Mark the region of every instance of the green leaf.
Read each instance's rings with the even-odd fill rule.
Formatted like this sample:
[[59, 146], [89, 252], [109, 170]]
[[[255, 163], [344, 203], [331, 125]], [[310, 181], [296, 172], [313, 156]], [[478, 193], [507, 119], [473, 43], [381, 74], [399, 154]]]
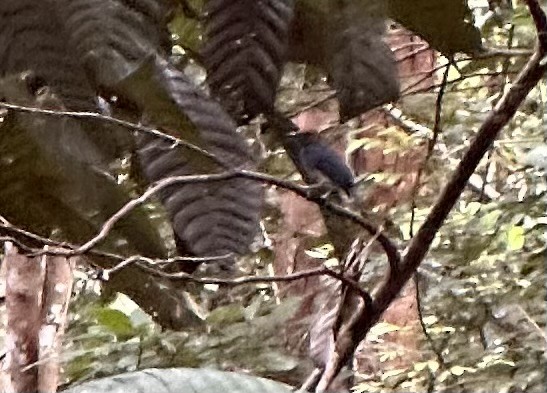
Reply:
[[108, 308], [101, 308], [97, 310], [96, 309], [95, 314], [96, 318], [99, 324], [106, 328], [114, 334], [119, 338], [126, 338], [133, 335], [134, 331], [130, 318], [121, 311]]
[[[10, 113], [3, 120], [0, 132], [0, 151], [8, 158], [0, 162], [0, 212], [14, 224], [47, 236], [53, 231], [60, 231], [61, 239], [76, 243], [85, 242], [97, 233], [105, 220], [111, 216], [129, 200], [129, 191], [119, 184], [108, 172], [109, 160], [89, 136], [88, 129], [91, 124], [74, 119], [16, 113]], [[147, 256], [165, 257], [165, 248], [157, 230], [142, 207], [138, 207], [131, 213], [119, 221], [109, 233], [109, 238], [102, 244], [111, 252], [136, 251]], [[4, 99], [14, 104], [49, 108], [53, 106], [61, 109], [65, 107], [62, 95], [57, 95], [56, 90], [45, 90], [35, 96], [28, 91], [29, 78], [26, 72], [0, 78], [0, 90]], [[95, 129], [108, 134], [109, 129], [95, 124]]]
[[245, 320], [245, 316], [244, 309], [240, 305], [236, 304], [233, 304], [225, 306], [219, 307], [213, 310], [207, 317], [207, 322], [218, 327], [220, 327], [238, 322], [241, 322]]
[[507, 232], [507, 245], [508, 249], [514, 251], [522, 249], [524, 245], [525, 239], [524, 228], [521, 226], [512, 226]]
[[[170, 23], [169, 27], [175, 38], [175, 43], [184, 49], [189, 49], [195, 52], [199, 51], [202, 41], [203, 32], [199, 21], [189, 18], [182, 11], [178, 10]], [[202, 9], [203, 6], [202, 1], [196, 1], [192, 0], [188, 2], [192, 8], [197, 11]]]
[[152, 318], [146, 313], [132, 300], [126, 294], [118, 293], [116, 298], [110, 305], [111, 310], [117, 310], [128, 316], [133, 326], [149, 325], [152, 321]]
[[460, 366], [454, 366], [450, 368], [450, 372], [454, 375], [458, 376], [462, 376], [465, 373], [473, 373], [477, 371], [473, 368], [466, 367]]
[[297, 368], [299, 364], [299, 360], [295, 358], [276, 351], [272, 351], [270, 352], [265, 352], [259, 355], [256, 361], [262, 363], [265, 371], [272, 372], [288, 372]]
[[253, 392], [274, 393], [291, 393], [289, 386], [267, 379], [241, 374], [202, 369], [179, 368], [177, 369], [151, 369], [128, 373], [89, 382], [67, 390], [66, 393], [102, 392], [117, 393], [155, 392], [160, 393], [210, 393], [222, 391], [224, 393], [249, 393]]

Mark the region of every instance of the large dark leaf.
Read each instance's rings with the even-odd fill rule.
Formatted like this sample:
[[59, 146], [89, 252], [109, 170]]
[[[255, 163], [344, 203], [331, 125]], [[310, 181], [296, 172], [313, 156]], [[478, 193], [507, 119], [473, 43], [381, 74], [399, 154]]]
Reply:
[[389, 0], [389, 13], [392, 18], [410, 30], [423, 37], [430, 45], [444, 54], [450, 55], [458, 52], [473, 53], [479, 51], [482, 47], [480, 30], [472, 24], [470, 11], [465, 0], [417, 0], [413, 1], [401, 0]]
[[[74, 119], [15, 113], [11, 113], [5, 118], [0, 131], [0, 147], [4, 158], [0, 164], [0, 212], [8, 217], [14, 223], [47, 235], [54, 230], [60, 230], [67, 240], [80, 243], [86, 241], [97, 233], [104, 221], [129, 200], [127, 193], [108, 172], [102, 156], [93, 142]], [[158, 257], [165, 255], [163, 242], [143, 209], [136, 209], [113, 228], [108, 239], [109, 248], [119, 252], [138, 251], [146, 255]], [[12, 103], [40, 107], [47, 102], [48, 108], [63, 109], [60, 99], [45, 89], [36, 97], [27, 94], [25, 81], [16, 77], [7, 77], [0, 81], [0, 86], [5, 99]]]
[[[73, 42], [84, 59], [91, 75], [102, 88], [118, 96], [120, 102], [127, 102], [138, 109], [151, 124], [215, 154], [216, 160], [193, 150], [179, 147], [173, 148], [161, 140], [145, 138], [141, 141], [141, 163], [149, 181], [156, 181], [175, 174], [209, 173], [229, 169], [253, 166], [244, 139], [237, 134], [235, 124], [217, 103], [193, 85], [185, 75], [170, 65], [163, 55], [166, 30], [158, 21], [166, 18], [169, 7], [160, 7], [154, 11], [154, 17], [149, 17], [144, 8], [148, 1], [114, 2], [108, 0], [78, 1], [57, 0], [62, 7]], [[212, 254], [220, 255], [229, 252], [244, 252], [256, 233], [258, 225], [261, 190], [260, 185], [240, 179], [223, 182], [173, 186], [160, 195], [171, 217], [182, 251], [199, 255]]]
[[[23, 0], [15, 2], [0, 2], [0, 75], [2, 76], [31, 72], [29, 87], [33, 93], [46, 85], [61, 100], [66, 109], [81, 111], [97, 111], [94, 91], [90, 85], [79, 61], [71, 52], [67, 44], [68, 38], [60, 20], [54, 14], [48, 1], [37, 2], [30, 0]], [[128, 143], [127, 132], [121, 133], [106, 124], [91, 120], [78, 122], [95, 144], [95, 149], [99, 148], [105, 159], [110, 160], [120, 153], [120, 149]], [[67, 149], [81, 149], [75, 156], [80, 154], [86, 147], [78, 143], [79, 147], [72, 144], [63, 147]], [[73, 142], [78, 142], [77, 138], [73, 138]]]
[[328, 60], [327, 67], [339, 101], [341, 118], [345, 119], [353, 117], [388, 102], [396, 100], [399, 96], [399, 86], [397, 69], [393, 53], [387, 44], [383, 40], [385, 32], [385, 14], [383, 5], [376, 0], [369, 0], [358, 5], [354, 2], [343, 2], [343, 6], [337, 2], [331, 13], [331, 21], [333, 28], [328, 54]]
[[82, 393], [86, 392], [109, 393], [146, 393], [150, 392], [163, 393], [211, 393], [221, 391], [225, 393], [254, 393], [258, 392], [271, 393], [288, 393], [292, 391], [289, 386], [271, 380], [245, 375], [213, 370], [181, 368], [177, 369], [151, 369], [119, 375], [85, 383], [64, 391], [67, 393]]
[[[78, 242], [86, 240], [97, 232], [102, 222], [129, 200], [127, 194], [107, 172], [109, 163], [118, 147], [118, 140], [110, 128], [104, 127], [102, 123], [55, 117], [13, 113], [8, 116], [1, 130], [2, 153], [7, 159], [3, 160], [0, 174], [2, 210], [13, 222], [48, 235], [50, 231], [60, 229], [68, 240]], [[0, 3], [0, 59], [0, 88], [1, 98], [11, 103], [50, 109], [95, 110], [94, 96], [80, 65], [68, 51], [64, 30], [46, 2], [27, 1]], [[119, 250], [139, 251], [150, 256], [161, 256], [165, 254], [161, 239], [143, 211], [138, 209], [117, 227], [110, 244], [122, 246]]]
[[395, 62], [389, 48], [383, 40], [385, 18], [390, 17], [422, 37], [436, 49], [448, 55], [460, 52], [474, 53], [481, 50], [481, 38], [479, 30], [472, 25], [470, 11], [464, 0], [419, 0], [415, 1], [399, 0], [391, 0], [387, 2], [379, 0], [340, 1], [336, 0], [297, 0], [294, 21], [290, 36], [289, 57], [295, 60], [320, 66], [328, 72], [340, 102], [340, 110], [343, 118], [353, 116], [379, 105], [397, 99], [399, 92]]
[[[385, 4], [389, 17], [421, 36], [436, 49], [446, 54], [453, 54], [459, 52], [473, 53], [481, 49], [481, 38], [480, 31], [473, 25], [471, 12], [465, 0], [416, 0], [412, 1], [404, 0], [367, 0], [347, 1], [325, 0], [298, 0], [296, 4], [295, 17], [291, 34], [291, 43], [289, 51], [291, 58], [320, 65], [325, 64], [328, 52], [325, 44], [331, 33], [329, 22], [341, 10], [349, 5], [363, 11], [370, 7]], [[360, 10], [356, 14], [363, 14]]]
[[229, 113], [236, 118], [242, 121], [253, 117], [261, 112], [268, 112], [272, 110], [281, 73], [284, 62], [290, 24], [293, 13], [293, 0], [208, 0], [205, 7], [207, 39], [202, 52], [204, 62], [208, 72], [208, 81], [214, 93], [221, 98]]
[[[166, 189], [161, 195], [162, 200], [171, 215], [179, 247], [197, 255], [222, 255], [228, 253], [244, 253], [257, 232], [260, 215], [261, 195], [261, 185], [241, 178], [222, 181], [172, 186]], [[169, 96], [199, 131], [199, 144], [204, 147], [217, 158], [217, 162], [180, 147], [173, 147], [172, 143], [156, 138], [145, 137], [141, 142], [140, 157], [145, 172], [150, 181], [156, 181], [169, 176], [202, 173], [240, 167], [245, 168], [251, 164], [248, 148], [241, 137], [235, 133], [235, 126], [230, 118], [222, 111], [218, 105], [207, 98], [192, 85], [183, 74], [165, 65], [165, 69], [155, 80], [169, 92]], [[156, 121], [164, 123], [176, 120], [176, 112]], [[165, 103], [171, 102], [159, 97], [154, 97]]]
[[349, 1], [323, 0], [319, 1], [299, 0], [296, 6], [295, 19], [291, 33], [290, 54], [291, 59], [321, 66], [329, 75], [331, 84], [336, 90], [340, 105], [341, 118], [346, 118], [354, 116], [380, 105], [397, 99], [399, 95], [399, 87], [397, 70], [393, 54], [384, 41], [386, 13], [384, 1], [375, 0]]
[[48, 84], [65, 100], [64, 104], [79, 109], [85, 110], [93, 107], [93, 93], [81, 69], [81, 65], [69, 53], [63, 28], [56, 16], [52, 13], [47, 1], [43, 2], [37, 2], [30, 0], [0, 2], [0, 68], [2, 75], [19, 73], [32, 70], [36, 75], [37, 83]]
[[289, 39], [288, 58], [293, 61], [302, 62], [324, 67], [327, 57], [327, 40], [330, 33], [328, 26], [327, 0], [316, 1], [312, 0], [298, 0], [295, 5], [293, 22], [291, 28]]
[[105, 0], [53, 0], [57, 5], [58, 12], [63, 16], [72, 42], [80, 55], [89, 74], [98, 85], [108, 88], [122, 80], [139, 68], [144, 58], [150, 55], [168, 50], [170, 41], [166, 25], [169, 13], [171, 9], [169, 1], [157, 0], [121, 0], [117, 1]]

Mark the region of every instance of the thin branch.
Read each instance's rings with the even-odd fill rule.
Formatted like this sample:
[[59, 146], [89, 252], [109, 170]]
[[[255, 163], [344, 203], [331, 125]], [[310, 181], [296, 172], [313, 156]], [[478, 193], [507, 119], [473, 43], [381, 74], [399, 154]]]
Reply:
[[397, 59], [397, 63], [400, 63], [405, 61], [406, 60], [413, 58], [419, 54], [432, 50], [432, 49], [429, 45], [425, 44], [409, 53], [404, 55], [403, 57]]
[[[182, 272], [174, 273], [167, 273], [153, 268], [144, 264], [137, 264], [140, 268], [153, 275], [171, 280], [186, 281], [201, 284], [213, 284], [231, 287], [256, 283], [289, 282], [316, 276], [329, 276], [340, 281], [353, 289], [364, 299], [370, 299], [370, 295], [358, 283], [342, 274], [325, 267], [300, 271], [295, 273], [279, 276], [244, 276], [231, 279], [218, 278], [214, 277], [197, 277], [187, 273]], [[135, 257], [134, 263], [136, 262], [139, 257]], [[146, 258], [140, 258], [142, 262]]]
[[420, 293], [420, 274], [417, 270], [413, 276], [415, 288], [416, 310], [417, 308], [418, 319], [423, 333], [425, 338], [436, 357], [438, 362], [441, 367], [446, 368], [446, 364], [443, 357], [441, 352], [436, 346], [424, 322], [423, 310]]
[[[212, 182], [240, 177], [263, 182], [290, 190], [298, 195], [332, 211], [333, 213], [346, 218], [361, 226], [372, 235], [378, 234], [377, 240], [384, 250], [391, 267], [398, 266], [400, 259], [400, 255], [395, 244], [374, 225], [358, 214], [326, 199], [314, 194], [309, 187], [299, 185], [291, 181], [285, 181], [269, 175], [243, 170], [214, 174], [179, 176], [166, 178], [148, 188], [142, 195], [128, 202], [107, 220], [96, 235], [80, 247], [67, 243], [59, 243], [46, 238], [41, 238], [9, 225], [1, 224], [0, 229], [4, 228], [26, 237], [54, 247], [49, 250], [39, 250], [31, 256], [49, 254], [62, 255], [66, 257], [88, 253], [107, 237], [114, 225], [134, 209], [148, 200], [161, 190], [174, 184]], [[111, 254], [93, 252], [103, 256], [112, 257]]]
[[[66, 242], [57, 241], [36, 234], [17, 227], [12, 224], [0, 214], [0, 235], [5, 234], [8, 236], [0, 236], [0, 242], [10, 241], [17, 245], [20, 249], [25, 251], [27, 257], [42, 256], [40, 255], [62, 256], [67, 257], [72, 255], [81, 246]], [[145, 258], [152, 264], [160, 266], [173, 263], [184, 262], [184, 263], [193, 262], [199, 263], [223, 259], [231, 255], [227, 254], [222, 256], [184, 257], [177, 257], [165, 259], [157, 259]], [[127, 257], [120, 254], [111, 253], [92, 249], [86, 252], [86, 254], [109, 259], [121, 263], [127, 261]], [[45, 249], [44, 246], [51, 246]], [[20, 239], [26, 240], [26, 242]]]
[[286, 117], [290, 118], [308, 110], [315, 108], [332, 99], [336, 98], [336, 91], [328, 89], [326, 94], [324, 96], [306, 104], [289, 113], [285, 114]]
[[410, 236], [414, 236], [414, 228], [416, 204], [416, 198], [420, 188], [421, 179], [432, 155], [441, 130], [442, 110], [442, 102], [446, 90], [451, 63], [445, 68], [442, 79], [441, 86], [437, 95], [435, 107], [435, 115], [434, 124], [431, 137], [428, 142], [426, 156], [422, 164], [418, 170], [415, 183], [412, 192], [411, 214], [410, 225]]
[[[371, 297], [361, 297], [363, 302], [356, 301], [355, 297], [352, 291], [348, 291], [348, 287], [342, 284], [339, 289], [339, 297], [338, 302], [335, 306], [336, 313], [331, 328], [331, 342], [328, 357], [324, 362], [323, 374], [314, 387], [314, 391], [326, 391], [329, 386], [339, 373], [339, 371], [353, 356], [357, 347], [361, 341], [361, 322], [373, 306]], [[371, 248], [375, 238], [369, 239], [365, 246], [364, 239], [357, 238], [352, 244], [344, 260], [344, 267], [347, 273], [351, 275], [354, 280], [358, 281], [362, 274], [362, 270], [369, 256]]]
[[17, 246], [18, 249], [22, 250], [27, 253], [31, 253], [35, 251], [36, 249], [31, 247], [27, 245], [15, 238], [8, 236], [0, 236], [0, 244], [7, 242], [10, 242]]
[[[105, 222], [97, 236], [75, 250], [69, 251], [70, 255], [65, 256], [81, 254], [89, 251], [107, 236], [113, 225], [133, 209], [147, 200], [160, 190], [175, 183], [194, 183], [226, 180], [237, 177], [242, 177], [275, 185], [292, 191], [299, 195], [357, 223], [372, 234], [378, 233], [377, 228], [358, 215], [338, 205], [312, 195], [307, 188], [299, 186], [291, 182], [281, 180], [271, 176], [247, 171], [236, 171], [217, 174], [187, 176], [167, 178], [148, 189], [142, 196], [129, 202]], [[220, 164], [224, 167], [217, 157], [195, 145], [152, 128], [147, 127], [109, 116], [93, 112], [84, 112], [62, 111], [23, 106], [0, 102], [0, 108], [22, 112], [54, 116], [101, 120], [130, 129], [156, 136], [173, 142], [173, 147], [182, 146], [198, 152]], [[378, 241], [384, 249], [391, 265], [396, 265], [400, 259], [399, 253], [391, 241], [385, 235], [380, 234]]]
[[124, 260], [113, 267], [108, 269], [103, 269], [97, 274], [97, 278], [103, 280], [108, 280], [111, 275], [117, 273], [131, 265], [135, 264], [144, 263], [150, 266], [164, 266], [180, 262], [187, 263], [189, 262], [198, 263], [217, 261], [232, 257], [234, 255], [230, 253], [218, 256], [194, 257], [178, 257], [161, 260], [149, 258], [139, 255], [132, 256]]
[[[406, 94], [415, 92], [414, 88], [422, 84], [431, 77], [431, 74], [439, 71], [445, 68], [449, 67], [450, 64], [442, 64], [426, 72], [424, 76], [408, 86], [407, 85], [403, 91], [401, 91], [401, 96], [404, 96]], [[434, 86], [431, 86], [426, 89], [429, 90]]]
[[46, 115], [57, 117], [67, 117], [79, 119], [90, 119], [103, 121], [112, 124], [167, 140], [173, 143], [172, 148], [181, 146], [197, 152], [210, 159], [223, 167], [226, 166], [213, 154], [196, 145], [165, 133], [153, 128], [148, 127], [110, 116], [94, 112], [80, 112], [70, 111], [52, 110], [40, 108], [17, 105], [4, 102], [0, 102], [0, 108], [11, 110], [24, 113], [28, 113]]
[[[483, 196], [485, 195], [488, 182], [489, 173], [494, 169], [494, 163], [492, 159], [493, 154], [495, 146], [496, 145], [492, 144], [489, 149], [487, 156], [487, 162], [485, 168], [481, 177], [482, 184], [483, 186], [480, 191], [479, 197], [479, 201], [483, 200]], [[502, 70], [505, 76], [502, 79], [502, 83], [499, 89], [500, 90], [498, 96], [494, 99], [494, 104], [502, 97], [509, 79], [507, 75], [511, 62], [511, 58], [506, 58], [503, 63]], [[513, 45], [515, 25], [512, 22], [508, 30], [507, 49], [511, 49]]]
[[441, 131], [442, 111], [442, 103], [448, 82], [448, 78], [450, 69], [450, 63], [449, 66], [445, 69], [438, 94], [437, 95], [435, 107], [435, 116], [433, 130], [433, 136], [429, 142], [427, 151], [426, 162], [429, 160], [436, 144], [439, 135]]
[[[490, 48], [487, 48], [486, 50], [479, 52], [475, 54], [471, 57], [464, 57], [453, 60], [457, 62], [471, 61], [479, 59], [483, 59], [499, 57], [506, 57], [529, 56], [533, 55], [533, 50], [525, 49]], [[429, 78], [431, 74], [429, 70], [424, 77], [416, 81], [405, 89], [402, 93], [404, 95], [406, 92], [410, 91], [414, 92], [413, 88], [419, 85]], [[448, 82], [450, 83], [465, 79], [472, 76], [481, 76], [481, 74], [475, 74], [473, 75], [463, 76], [453, 81]], [[436, 72], [448, 65], [441, 65], [431, 71]]]
[[[36, 234], [17, 227], [0, 215], [0, 235], [4, 234], [8, 236], [0, 238], [6, 240], [13, 239], [13, 242], [18, 244], [21, 248], [32, 254], [26, 256], [55, 255], [66, 256], [66, 249], [76, 250], [79, 246], [66, 242], [56, 241], [52, 239], [45, 237]], [[89, 254], [116, 260], [122, 261], [126, 258], [120, 255], [96, 250], [90, 250]], [[54, 247], [45, 251], [42, 247], [46, 245]], [[21, 238], [30, 243], [31, 244], [26, 244]]]
[[139, 197], [131, 200], [123, 206], [104, 223], [97, 234], [83, 245], [78, 246], [68, 243], [61, 243], [26, 232], [11, 225], [0, 224], [0, 230], [5, 228], [9, 235], [16, 233], [34, 241], [38, 241], [43, 244], [53, 246], [53, 249], [36, 251], [32, 256], [47, 254], [69, 256], [84, 254], [89, 252], [111, 258], [116, 255], [91, 250], [106, 238], [115, 224], [137, 207], [151, 198], [161, 190], [174, 184], [181, 184], [212, 182], [240, 177], [262, 182], [287, 189], [308, 200], [328, 209], [339, 216], [344, 217], [356, 223], [373, 235], [378, 234], [377, 240], [384, 250], [391, 266], [397, 266], [400, 261], [400, 255], [395, 244], [374, 225], [356, 213], [313, 193], [313, 188], [299, 185], [291, 181], [282, 180], [270, 175], [244, 170], [236, 170], [222, 173], [168, 177], [151, 186]]
[[[408, 135], [417, 135], [421, 137], [426, 137], [429, 135], [433, 135], [433, 130], [406, 117], [400, 109], [392, 105], [389, 105], [382, 109], [385, 114], [397, 125], [403, 129]], [[500, 194], [494, 187], [488, 184], [484, 183], [482, 178], [475, 173], [469, 180], [468, 186], [472, 192], [480, 195], [482, 200], [491, 201], [499, 198]]]
[[238, 170], [212, 174], [178, 176], [170, 177], [163, 179], [150, 187], [140, 196], [128, 202], [106, 221], [102, 226], [98, 234], [87, 242], [76, 249], [67, 252], [67, 256], [76, 255], [88, 252], [106, 238], [114, 225], [134, 209], [148, 200], [161, 190], [169, 186], [182, 183], [186, 184], [193, 183], [214, 182], [223, 180], [227, 180], [239, 177], [262, 182], [287, 189], [329, 210], [358, 224], [370, 233], [374, 235], [379, 234], [377, 239], [384, 250], [391, 266], [397, 266], [400, 260], [400, 256], [396, 246], [388, 237], [381, 233], [377, 227], [358, 214], [337, 204], [331, 202], [324, 198], [314, 195], [312, 188], [299, 185], [291, 181], [282, 180], [270, 175], [244, 170]]
[[[232, 279], [228, 279], [197, 277], [182, 272], [178, 273], [167, 273], [157, 269], [154, 267], [179, 262], [193, 262], [200, 263], [224, 259], [231, 256], [231, 254], [225, 254], [227, 255], [203, 257], [179, 257], [167, 259], [152, 259], [138, 255], [124, 259], [114, 267], [109, 269], [103, 269], [98, 273], [96, 278], [103, 280], [108, 280], [111, 275], [119, 272], [129, 266], [134, 264], [153, 275], [173, 280], [189, 281], [201, 284], [214, 284], [228, 286], [236, 286], [254, 283], [283, 282], [288, 282], [320, 275], [324, 275], [332, 277], [342, 282], [356, 291], [359, 295], [365, 299], [370, 299], [370, 295], [356, 282], [340, 273], [328, 268], [320, 268], [301, 271], [297, 273], [281, 276], [245, 276]], [[26, 233], [28, 237], [35, 239], [40, 239], [44, 243], [58, 248], [57, 250], [53, 249], [38, 252], [36, 248], [27, 245], [15, 238], [4, 236], [0, 237], [0, 242], [10, 241], [32, 256], [37, 255], [48, 255], [69, 256], [74, 255], [78, 248], [64, 243], [56, 242], [46, 238], [20, 230]], [[73, 247], [73, 250], [62, 250], [60, 245]], [[113, 254], [104, 254], [114, 258], [119, 259], [124, 257]], [[0, 221], [5, 225], [3, 218], [0, 215]]]
[[406, 42], [398, 46], [391, 46], [390, 48], [392, 52], [396, 53], [396, 52], [411, 48], [411, 49], [415, 49], [417, 47], [421, 47], [425, 45], [425, 46], [429, 47], [429, 45], [424, 41], [409, 41], [411, 42]]
[[468, 60], [481, 59], [485, 59], [497, 57], [517, 57], [530, 56], [533, 54], [533, 50], [520, 48], [503, 48], [487, 47], [482, 51], [475, 54]]
[[[477, 77], [491, 77], [512, 75], [518, 73], [515, 71], [509, 71], [505, 72], [499, 71], [492, 72], [480, 72], [464, 75], [463, 73], [460, 77], [449, 80], [446, 84], [449, 85], [453, 85], [470, 78]], [[413, 90], [410, 90], [410, 88], [406, 88], [402, 94], [403, 97], [428, 92], [436, 88], [441, 88], [443, 84], [434, 84], [425, 88], [421, 88]], [[465, 89], [462, 88], [458, 89], [451, 89], [450, 92], [459, 91], [474, 90], [485, 87], [481, 85], [476, 87], [472, 86]], [[430, 77], [426, 75], [424, 78], [420, 79], [420, 84]], [[434, 68], [434, 70], [439, 70], [447, 66], [443, 65], [443, 66]], [[412, 86], [418, 85], [418, 83], [414, 83]]]

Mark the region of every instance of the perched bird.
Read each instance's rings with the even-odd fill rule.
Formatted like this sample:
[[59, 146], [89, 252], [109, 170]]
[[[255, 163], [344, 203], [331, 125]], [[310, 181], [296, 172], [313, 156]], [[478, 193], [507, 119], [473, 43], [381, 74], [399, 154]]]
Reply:
[[306, 181], [320, 184], [329, 183], [343, 190], [349, 195], [354, 184], [354, 176], [342, 157], [332, 148], [321, 140], [317, 135], [309, 133], [295, 133], [289, 137], [290, 139], [288, 143], [292, 152], [291, 156], [296, 160], [296, 164]]

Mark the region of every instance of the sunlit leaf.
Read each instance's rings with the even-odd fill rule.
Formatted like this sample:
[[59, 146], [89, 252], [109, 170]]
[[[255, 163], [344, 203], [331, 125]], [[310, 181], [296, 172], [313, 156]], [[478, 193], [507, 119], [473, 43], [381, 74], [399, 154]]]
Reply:
[[235, 304], [219, 307], [210, 312], [207, 318], [207, 322], [213, 325], [220, 327], [237, 322], [245, 320], [244, 310], [240, 305]]
[[106, 328], [116, 335], [117, 337], [122, 338], [132, 335], [135, 332], [133, 326], [129, 317], [121, 311], [108, 308], [101, 308], [96, 310], [96, 316], [98, 323]]
[[522, 249], [525, 243], [525, 239], [524, 228], [521, 226], [512, 226], [507, 232], [507, 243], [508, 249], [513, 251]]

